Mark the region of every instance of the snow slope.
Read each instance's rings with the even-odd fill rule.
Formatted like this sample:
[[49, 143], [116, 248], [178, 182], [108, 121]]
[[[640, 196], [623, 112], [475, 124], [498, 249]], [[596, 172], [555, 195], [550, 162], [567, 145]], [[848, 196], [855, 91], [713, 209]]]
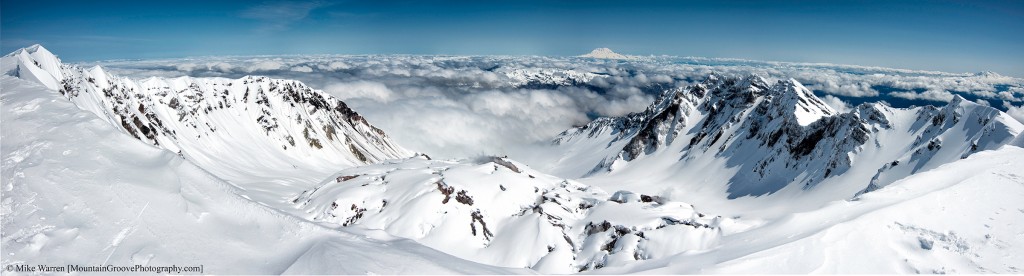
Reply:
[[704, 250], [718, 246], [718, 237], [750, 228], [751, 224], [700, 212], [691, 205], [624, 191], [611, 193], [573, 181], [546, 175], [517, 162], [499, 157], [488, 157], [460, 162], [431, 160], [422, 156], [343, 170], [294, 200], [297, 207], [306, 210], [308, 219], [346, 226], [380, 229], [397, 236], [408, 238], [465, 259], [498, 266], [531, 268], [542, 273], [571, 273], [627, 264], [640, 260], [661, 258], [689, 250]]
[[637, 263], [598, 271], [611, 274], [639, 272], [661, 274], [739, 273], [1021, 273], [1024, 263], [1020, 257], [1024, 252], [1024, 202], [1024, 176], [1020, 170], [1024, 165], [1024, 149], [1012, 145], [997, 150], [982, 152], [926, 172], [916, 174], [853, 200], [834, 202], [818, 210], [793, 214], [744, 233], [723, 238], [722, 246], [710, 251], [696, 251], [658, 260]]
[[297, 81], [248, 76], [238, 79], [181, 77], [169, 79], [155, 77], [139, 80], [120, 77], [106, 73], [102, 67], [82, 68], [61, 63], [58, 58], [39, 45], [12, 52], [3, 58], [3, 72], [41, 83], [48, 88], [58, 91], [81, 108], [91, 112], [139, 140], [179, 154], [217, 176], [250, 191], [249, 196], [266, 203], [273, 204], [340, 169], [396, 158], [412, 156], [411, 152], [397, 145], [381, 130], [371, 125], [343, 102]]
[[[781, 80], [773, 84], [758, 76], [739, 78], [712, 75], [698, 85], [668, 91], [645, 111], [616, 118], [600, 118], [587, 125], [564, 132], [555, 140], [554, 150], [563, 155], [549, 167], [554, 174], [569, 177], [587, 176], [582, 182], [604, 188], [624, 189], [658, 195], [707, 207], [724, 215], [760, 213], [767, 216], [817, 208], [829, 201], [850, 198], [857, 194], [871, 191], [907, 176], [958, 160], [980, 151], [994, 149], [1011, 142], [1024, 128], [1021, 123], [996, 109], [966, 101], [958, 97], [942, 109], [929, 106], [906, 109], [891, 108], [883, 104], [864, 104], [847, 113], [838, 113], [795, 80]], [[777, 204], [781, 200], [790, 204]]]
[[[293, 201], [308, 212], [307, 218], [352, 227], [380, 229], [472, 261], [510, 267], [527, 267], [543, 273], [591, 272], [600, 274], [643, 273], [672, 274], [717, 273], [963, 273], [1018, 272], [1024, 263], [1017, 257], [1024, 251], [1021, 226], [1024, 221], [1024, 177], [1018, 169], [1024, 164], [1024, 149], [1006, 145], [1000, 149], [980, 152], [850, 199], [828, 202], [824, 207], [760, 218], [753, 211], [733, 218], [714, 215], [717, 208], [674, 201], [672, 197], [621, 190], [613, 193], [585, 184], [601, 177], [578, 181], [549, 176], [514, 161], [496, 156], [459, 162], [430, 160], [424, 156], [343, 170]], [[776, 205], [792, 204], [775, 201]]]
[[458, 273], [491, 274], [523, 273], [530, 271], [497, 268], [461, 260], [410, 241], [371, 231], [339, 230], [327, 225], [312, 223], [253, 202], [239, 195], [239, 190], [172, 152], [152, 147], [130, 136], [89, 112], [83, 111], [45, 85], [8, 76], [0, 76], [0, 106], [2, 122], [2, 197], [1, 203], [4, 254], [0, 266], [16, 264], [143, 265], [203, 265], [205, 273], [230, 274], [327, 273], [339, 274]]

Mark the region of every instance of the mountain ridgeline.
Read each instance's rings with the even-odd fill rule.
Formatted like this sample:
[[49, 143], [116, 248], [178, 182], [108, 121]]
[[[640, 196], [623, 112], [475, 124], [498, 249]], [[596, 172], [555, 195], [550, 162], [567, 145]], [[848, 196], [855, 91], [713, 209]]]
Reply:
[[[976, 236], [962, 240], [950, 231], [932, 231], [909, 223], [932, 219], [931, 210], [947, 210], [946, 198], [959, 197], [957, 188], [970, 187], [965, 193], [995, 192], [1012, 199], [1022, 177], [1010, 173], [1021, 150], [1013, 147], [968, 156], [1008, 144], [1024, 145], [1024, 125], [1000, 111], [956, 97], [944, 107], [893, 108], [883, 103], [862, 104], [847, 112], [837, 112], [794, 79], [771, 82], [759, 76], [735, 77], [713, 74], [698, 84], [669, 89], [643, 111], [620, 117], [605, 117], [563, 132], [554, 139], [550, 159], [542, 170], [507, 158], [489, 156], [460, 160], [434, 160], [404, 149], [343, 102], [297, 81], [250, 76], [237, 79], [191, 77], [130, 79], [106, 73], [101, 67], [84, 68], [64, 63], [38, 44], [2, 57], [0, 73], [31, 81], [14, 83], [60, 95], [136, 140], [181, 155], [184, 161], [161, 151], [166, 158], [229, 182], [239, 189], [215, 190], [236, 204], [212, 205], [230, 216], [206, 218], [207, 212], [179, 189], [171, 189], [171, 213], [185, 210], [188, 223], [226, 222], [234, 229], [251, 226], [249, 213], [267, 208], [317, 224], [316, 232], [335, 226], [379, 230], [478, 263], [562, 274], [606, 269], [652, 269], [660, 262], [697, 267], [683, 272], [706, 272], [703, 266], [724, 263], [779, 248], [796, 253], [847, 250], [843, 258], [881, 255], [909, 267], [906, 251], [917, 250], [941, 260], [942, 269], [953, 259], [974, 265], [986, 246], [1003, 247], [999, 238], [1017, 233], [1019, 223], [983, 227], [1005, 229], [993, 236], [983, 231], [960, 231]], [[513, 87], [586, 86], [597, 75], [587, 72], [530, 69], [510, 72]], [[807, 238], [847, 225], [843, 222], [864, 218], [849, 233], [866, 236], [847, 244], [878, 245], [867, 250], [829, 247], [791, 248], [785, 246], [808, 240], [816, 246], [832, 240]], [[979, 228], [986, 217], [969, 208], [949, 208], [957, 219], [939, 222]], [[919, 209], [896, 222], [890, 213], [871, 220], [871, 208], [904, 210], [907, 206]], [[299, 259], [327, 264], [344, 256], [310, 250]], [[1001, 184], [994, 190], [975, 189], [980, 184], [957, 178], [975, 170], [981, 182]], [[106, 175], [84, 171], [64, 178], [90, 177], [106, 191]], [[291, 232], [288, 227], [263, 227], [246, 238], [263, 239], [268, 232]], [[317, 248], [340, 243], [319, 238], [305, 242]], [[27, 177], [53, 188], [69, 182]], [[33, 112], [33, 99], [16, 108], [19, 113]], [[893, 248], [892, 244], [912, 245], [891, 253], [874, 248]], [[931, 194], [938, 194], [942, 200], [913, 200]], [[340, 250], [362, 251], [343, 242]], [[246, 207], [250, 200], [261, 205], [258, 210]], [[779, 206], [795, 208], [754, 212]], [[38, 247], [36, 237], [24, 246]], [[848, 204], [851, 198], [869, 204]], [[139, 191], [150, 193], [150, 182]], [[4, 160], [26, 160], [22, 155]], [[969, 248], [976, 251], [939, 250]]]
[[[846, 113], [838, 113], [795, 80], [780, 80], [772, 85], [758, 75], [741, 78], [712, 75], [699, 84], [667, 92], [644, 111], [614, 118], [600, 118], [586, 125], [565, 131], [554, 140], [555, 145], [570, 155], [577, 154], [579, 158], [564, 158], [573, 162], [583, 162], [585, 170], [562, 170], [563, 175], [592, 176], [610, 173], [623, 173], [666, 160], [675, 160], [670, 167], [680, 179], [712, 178], [711, 172], [723, 178], [730, 198], [771, 194], [792, 185], [807, 190], [830, 180], [844, 186], [847, 193], [873, 190], [914, 173], [964, 158], [978, 151], [995, 149], [1012, 141], [1024, 128], [1018, 121], [993, 108], [969, 102], [957, 95], [947, 106], [939, 108], [928, 106], [905, 109], [893, 108], [881, 103], [863, 104]], [[577, 148], [598, 146], [599, 154], [582, 154]], [[707, 164], [717, 164], [720, 170], [694, 170], [689, 168], [705, 168]]]
[[[298, 81], [249, 76], [238, 79], [181, 77], [168, 79], [155, 77], [137, 80], [110, 75], [98, 66], [87, 69], [63, 63], [46, 49], [37, 45], [9, 54], [3, 71], [27, 79], [32, 79], [60, 93], [80, 107], [97, 115], [140, 141], [175, 152], [190, 159], [219, 176], [239, 182], [248, 175], [292, 169], [296, 166], [308, 167], [325, 175], [344, 168], [373, 163], [387, 159], [409, 157], [412, 153], [396, 144], [381, 130], [373, 126], [343, 102], [321, 91], [315, 90]], [[324, 175], [313, 174], [307, 181], [315, 184]]]

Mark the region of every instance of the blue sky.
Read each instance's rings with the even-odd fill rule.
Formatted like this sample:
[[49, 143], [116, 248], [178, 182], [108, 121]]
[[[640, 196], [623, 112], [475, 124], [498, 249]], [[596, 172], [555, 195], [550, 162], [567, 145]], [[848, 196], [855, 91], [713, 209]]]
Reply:
[[608, 47], [620, 53], [738, 58], [780, 61], [835, 63], [960, 72], [991, 71], [1024, 78], [1024, 1], [582, 1], [168, 1], [3, 1], [0, 10], [0, 47], [6, 53], [38, 42], [68, 61], [220, 55], [291, 54], [440, 54], [579, 55], [597, 47]]

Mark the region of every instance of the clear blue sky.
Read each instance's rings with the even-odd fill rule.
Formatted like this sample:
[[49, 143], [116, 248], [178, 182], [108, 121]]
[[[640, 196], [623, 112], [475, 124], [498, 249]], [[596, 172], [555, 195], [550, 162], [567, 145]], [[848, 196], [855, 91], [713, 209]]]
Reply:
[[836, 63], [961, 72], [993, 71], [1019, 77], [1024, 76], [1024, 1], [697, 1], [287, 1], [269, 2], [247, 1], [89, 1], [3, 0], [0, 9], [0, 45], [4, 53], [39, 42], [68, 61], [132, 58], [157, 58], [214, 55], [291, 54], [460, 54], [579, 55], [597, 47], [608, 47], [621, 53], [739, 58], [762, 60]]

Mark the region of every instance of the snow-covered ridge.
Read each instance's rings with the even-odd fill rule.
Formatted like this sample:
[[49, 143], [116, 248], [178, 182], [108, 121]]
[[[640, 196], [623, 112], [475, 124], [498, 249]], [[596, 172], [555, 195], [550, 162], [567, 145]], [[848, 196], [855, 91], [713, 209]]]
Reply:
[[[424, 156], [386, 161], [375, 165], [358, 165], [381, 162], [383, 158], [365, 152], [357, 142], [368, 141], [391, 145], [386, 136], [340, 102], [294, 81], [249, 77], [235, 80], [219, 78], [152, 78], [134, 80], [105, 73], [101, 67], [85, 69], [61, 64], [52, 54], [40, 54], [42, 47], [32, 47], [11, 56], [29, 55], [17, 63], [18, 77], [46, 84], [50, 77], [60, 86], [49, 87], [137, 140], [178, 153], [218, 177], [227, 179], [247, 190], [240, 194], [313, 222], [382, 230], [479, 263], [511, 267], [526, 267], [549, 273], [570, 273], [626, 264], [640, 260], [662, 258], [688, 250], [711, 248], [720, 234], [747, 228], [728, 219], [699, 213], [689, 204], [621, 190], [612, 194], [565, 179], [551, 176], [505, 158], [459, 161], [434, 161]], [[317, 171], [306, 166], [322, 166], [327, 170], [346, 169], [322, 180], [292, 179], [295, 162], [300, 162], [300, 172]], [[298, 151], [314, 161], [289, 159], [288, 151]], [[48, 60], [58, 65], [55, 71], [32, 66]], [[348, 157], [341, 165], [315, 158]], [[291, 189], [269, 186], [264, 182], [285, 182]], [[335, 122], [321, 130], [310, 126], [326, 122]], [[318, 156], [318, 150], [332, 150], [330, 155]], [[305, 253], [303, 260], [323, 257]], [[285, 136], [299, 130], [302, 136]], [[275, 198], [287, 198], [282, 206]], [[245, 118], [253, 120], [247, 129]], [[336, 143], [348, 147], [332, 148]]]
[[344, 229], [331, 229], [328, 223], [311, 223], [275, 212], [240, 196], [238, 190], [172, 153], [144, 145], [112, 125], [61, 99], [59, 94], [36, 83], [0, 75], [3, 93], [3, 195], [2, 205], [5, 258], [0, 259], [1, 266], [43, 262], [50, 264], [189, 265], [201, 260], [206, 273], [247, 274], [441, 274], [452, 273], [487, 274], [532, 273], [525, 269], [494, 267], [455, 258], [409, 240], [397, 239], [363, 227], [386, 225], [385, 231], [423, 235], [423, 242], [480, 262], [500, 262], [516, 266], [538, 259], [535, 269], [550, 273], [582, 269], [594, 273], [660, 273], [664, 274], [729, 273], [917, 273], [1019, 273], [1024, 242], [1020, 237], [1024, 177], [1020, 172], [1024, 150], [1015, 147], [983, 152], [910, 177], [852, 200], [834, 202], [820, 209], [765, 222], [713, 215], [715, 208], [680, 203], [659, 193], [606, 192], [582, 182], [546, 176], [520, 163], [498, 157], [460, 162], [434, 161], [418, 157], [347, 169], [289, 201], [325, 221], [355, 222]]
[[668, 257], [689, 250], [706, 250], [716, 247], [721, 236], [745, 230], [753, 225], [697, 211], [692, 205], [659, 197], [622, 191], [612, 193], [574, 181], [547, 175], [518, 162], [500, 157], [486, 157], [458, 162], [433, 160], [421, 156], [343, 170], [292, 200], [296, 208], [305, 211], [308, 219], [348, 226], [382, 229], [393, 235], [412, 239], [459, 257], [487, 264], [508, 267], [527, 267], [543, 273], [572, 273], [628, 264], [638, 261]]
[[237, 188], [169, 151], [152, 147], [124, 133], [120, 127], [79, 108], [56, 92], [39, 83], [0, 74], [0, 110], [2, 197], [0, 204], [3, 256], [0, 267], [48, 265], [131, 266], [203, 266], [205, 274], [397, 274], [414, 272], [425, 274], [496, 274], [531, 273], [525, 269], [491, 267], [460, 259], [405, 239], [399, 239], [371, 231], [357, 232], [352, 229], [335, 229], [281, 213], [244, 197]]
[[238, 79], [181, 77], [169, 79], [153, 77], [140, 80], [125, 78], [106, 73], [102, 67], [83, 68], [61, 63], [58, 58], [41, 46], [37, 45], [13, 52], [3, 58], [3, 72], [36, 82], [59, 92], [81, 108], [95, 114], [141, 141], [178, 153], [217, 175], [239, 185], [260, 180], [252, 174], [280, 172], [300, 167], [307, 171], [320, 172], [299, 176], [306, 181], [314, 183], [325, 175], [342, 168], [378, 162], [382, 160], [412, 156], [411, 152], [397, 145], [381, 130], [373, 126], [344, 103], [321, 91], [312, 89], [297, 81], [250, 76]]
[[1024, 178], [1019, 170], [1024, 164], [1024, 149], [1008, 145], [997, 150], [982, 152], [900, 180], [887, 187], [851, 200], [837, 201], [812, 211], [791, 214], [782, 219], [751, 230], [722, 238], [714, 250], [692, 252], [662, 259], [606, 268], [602, 273], [699, 274], [774, 273], [861, 273], [865, 274], [962, 273], [1021, 273], [1022, 260], [1018, 257], [1024, 248], [1020, 227], [1024, 222], [1024, 206], [1019, 199], [1024, 196]]
[[710, 185], [722, 187], [730, 198], [765, 195], [785, 190], [794, 193], [828, 183], [841, 187], [828, 200], [848, 198], [859, 192], [875, 189], [912, 174], [963, 158], [980, 151], [995, 149], [1012, 141], [1024, 128], [1020, 123], [994, 108], [979, 105], [957, 97], [944, 108], [925, 107], [898, 109], [879, 104], [865, 104], [841, 115], [792, 78], [770, 84], [763, 78], [753, 75], [742, 78], [711, 75], [700, 84], [668, 92], [643, 112], [616, 118], [601, 118], [587, 125], [565, 131], [553, 143], [571, 157], [563, 159], [567, 163], [553, 167], [556, 174], [567, 176], [596, 176], [606, 174], [650, 178], [651, 168], [659, 168], [653, 173], [661, 179], [683, 178], [708, 179]]

